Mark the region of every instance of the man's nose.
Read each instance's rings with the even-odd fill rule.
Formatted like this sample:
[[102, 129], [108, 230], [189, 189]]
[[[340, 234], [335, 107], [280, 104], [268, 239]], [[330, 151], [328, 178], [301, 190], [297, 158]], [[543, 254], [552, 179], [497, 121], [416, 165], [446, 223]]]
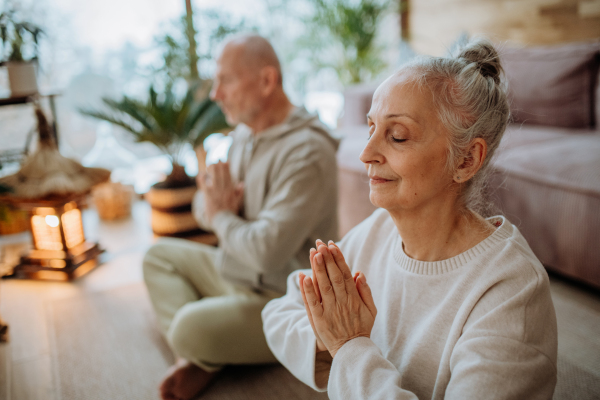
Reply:
[[215, 101], [216, 99], [216, 91], [217, 93], [216, 85], [214, 85], [211, 89], [209, 96], [212, 101]]
[[214, 101], [219, 100], [221, 99], [221, 95], [220, 84], [217, 82], [216, 81], [213, 85], [209, 94], [210, 99]]

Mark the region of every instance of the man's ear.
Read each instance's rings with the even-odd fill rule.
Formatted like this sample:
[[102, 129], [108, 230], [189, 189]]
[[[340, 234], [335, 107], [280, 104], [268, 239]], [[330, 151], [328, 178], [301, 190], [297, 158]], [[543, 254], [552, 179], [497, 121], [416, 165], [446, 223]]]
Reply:
[[487, 155], [487, 144], [483, 138], [475, 138], [470, 145], [467, 154], [461, 159], [458, 167], [454, 175], [453, 180], [458, 183], [462, 183], [466, 182], [474, 176], [482, 167]]
[[261, 91], [264, 96], [270, 95], [276, 88], [279, 84], [279, 73], [275, 67], [271, 66], [266, 66], [261, 69], [260, 74], [260, 83]]

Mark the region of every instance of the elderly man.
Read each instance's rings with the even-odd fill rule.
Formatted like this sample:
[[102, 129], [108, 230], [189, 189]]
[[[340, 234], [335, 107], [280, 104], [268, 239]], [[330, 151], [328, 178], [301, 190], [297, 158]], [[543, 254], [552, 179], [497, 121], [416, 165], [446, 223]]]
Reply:
[[178, 359], [159, 388], [163, 399], [191, 399], [205, 388], [219, 370], [226, 364], [247, 364], [276, 362], [264, 338], [260, 313], [265, 304], [285, 291], [286, 277], [294, 270], [309, 267], [308, 252], [317, 238], [336, 236], [337, 179], [335, 153], [338, 143], [316, 117], [291, 104], [283, 90], [280, 64], [272, 46], [264, 38], [252, 35], [235, 38], [227, 43], [218, 59], [216, 77], [211, 95], [220, 105], [230, 124], [236, 125], [228, 162], [212, 165], [197, 179], [201, 189], [194, 200], [194, 214], [200, 225], [215, 232], [219, 239], [218, 248], [176, 239], [162, 238], [148, 252], [144, 260], [144, 276], [159, 323]]

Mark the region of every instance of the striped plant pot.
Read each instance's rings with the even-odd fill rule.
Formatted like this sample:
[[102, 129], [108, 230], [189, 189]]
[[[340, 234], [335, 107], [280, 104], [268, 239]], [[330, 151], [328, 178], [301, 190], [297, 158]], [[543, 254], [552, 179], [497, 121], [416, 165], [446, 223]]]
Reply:
[[197, 189], [195, 185], [171, 188], [165, 187], [160, 187], [162, 182], [153, 186], [146, 195], [147, 200], [151, 206], [151, 224], [154, 234], [160, 236], [164, 236], [185, 238], [198, 235], [204, 232], [199, 227], [192, 214], [192, 200]]

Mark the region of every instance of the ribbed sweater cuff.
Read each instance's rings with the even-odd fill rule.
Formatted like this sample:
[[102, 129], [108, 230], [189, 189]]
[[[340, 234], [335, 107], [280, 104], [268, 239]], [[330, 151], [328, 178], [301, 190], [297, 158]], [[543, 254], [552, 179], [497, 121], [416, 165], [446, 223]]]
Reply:
[[336, 389], [333, 385], [344, 380], [337, 377], [342, 377], [347, 376], [346, 369], [355, 367], [358, 359], [368, 357], [369, 352], [370, 354], [377, 353], [381, 355], [379, 348], [375, 345], [371, 339], [366, 337], [357, 337], [345, 343], [338, 351], [333, 359], [328, 386], [328, 393], [335, 393]]

